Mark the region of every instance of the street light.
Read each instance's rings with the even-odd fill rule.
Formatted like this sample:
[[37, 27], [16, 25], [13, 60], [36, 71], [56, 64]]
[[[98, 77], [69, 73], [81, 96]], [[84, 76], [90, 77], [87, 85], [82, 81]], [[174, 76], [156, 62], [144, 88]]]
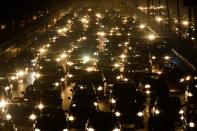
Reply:
[[139, 27], [141, 29], [143, 29], [147, 26], [144, 24], [140, 24]]
[[155, 35], [151, 34], [149, 36], [148, 34], [148, 38], [151, 42], [152, 41], [157, 37]]
[[189, 21], [185, 20], [183, 22], [182, 20], [182, 24], [185, 26], [188, 26], [189, 25]]
[[156, 21], [159, 22], [161, 22], [163, 20], [162, 17], [156, 17]]
[[104, 37], [106, 35], [105, 32], [98, 32], [97, 35], [101, 37]]

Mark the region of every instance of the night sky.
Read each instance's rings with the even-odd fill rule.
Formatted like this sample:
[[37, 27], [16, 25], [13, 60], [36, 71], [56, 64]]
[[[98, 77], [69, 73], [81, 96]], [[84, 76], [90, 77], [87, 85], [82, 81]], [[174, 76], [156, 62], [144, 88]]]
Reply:
[[41, 10], [47, 8], [49, 8], [57, 4], [60, 4], [66, 1], [62, 0], [1, 0], [0, 9], [0, 21], [7, 21], [7, 20], [19, 18], [29, 16], [27, 15], [34, 14], [36, 11]]

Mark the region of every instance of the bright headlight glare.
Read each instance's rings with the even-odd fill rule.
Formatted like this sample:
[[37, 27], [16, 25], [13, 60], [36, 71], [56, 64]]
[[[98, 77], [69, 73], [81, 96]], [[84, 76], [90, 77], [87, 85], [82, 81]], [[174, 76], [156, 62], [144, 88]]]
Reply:
[[89, 61], [90, 61], [90, 57], [89, 56], [85, 56], [83, 57], [84, 63], [85, 63]]
[[92, 103], [95, 105], [93, 106], [98, 106], [98, 103], [96, 102]]
[[195, 123], [194, 122], [190, 122], [189, 125], [189, 127], [194, 128], [195, 127]]
[[3, 88], [6, 90], [6, 91], [10, 89], [10, 88], [11, 87], [7, 86]]
[[16, 80], [16, 76], [11, 76], [10, 79], [12, 80]]
[[119, 80], [119, 79], [122, 77], [118, 76], [115, 78]]
[[165, 56], [164, 58], [165, 60], [169, 60], [171, 58], [169, 56]]
[[96, 89], [99, 91], [103, 90], [103, 88], [104, 87], [100, 86]]
[[11, 120], [12, 116], [9, 114], [7, 114], [6, 117], [7, 120]]
[[31, 120], [35, 120], [36, 119], [36, 115], [35, 114], [31, 114], [29, 118]]
[[182, 114], [180, 115], [184, 114], [184, 110], [182, 108], [179, 112], [179, 114]]
[[181, 116], [181, 120], [185, 119], [184, 118], [184, 116]]
[[39, 73], [35, 73], [34, 75], [37, 79], [38, 77], [39, 79], [40, 75]]
[[194, 95], [190, 92], [188, 92], [187, 95], [188, 97], [192, 97]]
[[66, 75], [70, 78], [72, 78], [74, 76], [71, 74]]
[[8, 103], [4, 100], [1, 100], [0, 103], [0, 108], [4, 108], [7, 104]]
[[153, 61], [155, 58], [156, 60], [156, 56], [152, 56]]
[[38, 106], [38, 107], [41, 111], [44, 107], [44, 105], [40, 103]]
[[55, 84], [55, 86], [59, 86], [60, 85], [57, 81]]
[[75, 117], [74, 119], [74, 116], [69, 116], [68, 120], [69, 118], [69, 121], [74, 121]]
[[64, 82], [65, 80], [65, 78], [61, 78], [61, 81]]
[[22, 76], [26, 74], [25, 73], [24, 71], [18, 71], [17, 74], [18, 76]]
[[148, 89], [145, 93], [148, 95], [151, 93], [150, 89], [149, 91]]
[[115, 111], [115, 114], [118, 118], [121, 114], [121, 113], [117, 111], [116, 113]]
[[88, 128], [88, 131], [94, 131], [94, 129], [92, 128]]
[[136, 114], [140, 117], [142, 117], [144, 115], [143, 112], [139, 112]]
[[160, 114], [160, 111], [157, 109], [154, 111], [156, 115]]
[[40, 129], [36, 128], [35, 131], [42, 131]]
[[68, 60], [67, 65], [71, 66], [75, 63], [69, 61]]
[[114, 104], [116, 103], [116, 100], [115, 99], [111, 99], [111, 103]]
[[145, 89], [149, 89], [150, 87], [149, 83], [148, 85], [147, 83], [145, 86]]
[[63, 129], [63, 131], [68, 131], [68, 129]]
[[112, 130], [114, 131], [120, 131], [120, 129], [119, 128], [115, 128], [115, 129]]

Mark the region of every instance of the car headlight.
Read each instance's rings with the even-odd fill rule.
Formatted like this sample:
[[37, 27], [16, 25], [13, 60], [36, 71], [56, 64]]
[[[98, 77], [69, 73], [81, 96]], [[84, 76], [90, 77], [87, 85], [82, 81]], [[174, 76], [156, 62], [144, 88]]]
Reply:
[[156, 109], [155, 109], [154, 113], [157, 115], [160, 114], [160, 110]]
[[4, 87], [5, 90], [7, 91], [11, 88], [8, 86]]
[[150, 87], [150, 84], [146, 84], [145, 87], [145, 89], [150, 89], [151, 85]]
[[182, 108], [179, 112], [179, 114], [183, 115], [184, 114], [184, 110]]
[[71, 66], [75, 63], [69, 61], [68, 60], [67, 65]]
[[181, 120], [184, 120], [184, 116], [181, 116]]
[[171, 58], [169, 56], [165, 56], [164, 58], [165, 60], [169, 60]]
[[21, 77], [25, 75], [25, 72], [23, 71], [18, 71], [17, 74], [20, 78]]
[[121, 113], [117, 111], [116, 113], [115, 111], [115, 114], [118, 118], [121, 114]]
[[145, 114], [143, 112], [139, 112], [136, 114], [140, 117], [141, 117]]
[[56, 87], [60, 85], [58, 82], [54, 82], [56, 83], [54, 84]]
[[29, 117], [30, 120], [35, 120], [36, 119], [36, 115], [35, 114], [31, 114]]
[[0, 108], [4, 108], [7, 104], [8, 103], [4, 100], [1, 100], [0, 103]]
[[10, 79], [12, 80], [16, 80], [17, 79], [16, 76], [11, 76]]
[[148, 95], [152, 92], [149, 90], [145, 91], [146, 94]]
[[104, 87], [100, 86], [96, 89], [99, 91], [103, 90], [103, 88]]
[[155, 58], [156, 60], [156, 56], [152, 56], [153, 61]]
[[111, 101], [112, 104], [115, 104], [116, 102], [116, 100], [112, 98]]
[[9, 114], [7, 114], [6, 117], [7, 120], [11, 120], [12, 116]]
[[66, 75], [69, 77], [67, 78], [72, 78], [74, 76], [71, 74]]
[[88, 128], [88, 131], [94, 131], [96, 129], [90, 128]]
[[74, 115], [73, 117], [72, 115], [68, 117], [69, 122], [70, 121], [74, 121], [75, 117], [74, 119]]
[[35, 131], [42, 131], [40, 129], [36, 128]]
[[98, 103], [96, 102], [92, 103], [95, 105], [93, 106], [98, 106]]
[[120, 131], [120, 129], [119, 128], [115, 128], [115, 129], [112, 130], [114, 131]]
[[44, 107], [44, 106], [41, 102], [38, 106], [38, 107], [41, 111]]
[[68, 129], [64, 129], [61, 131], [68, 131]]
[[61, 78], [61, 81], [64, 82], [65, 80], [65, 78]]
[[188, 92], [187, 95], [188, 97], [192, 97], [194, 95], [190, 92]]
[[194, 122], [190, 122], [189, 125], [189, 127], [194, 128], [195, 127], [195, 123]]
[[38, 73], [34, 73], [34, 77], [38, 79], [41, 75]]

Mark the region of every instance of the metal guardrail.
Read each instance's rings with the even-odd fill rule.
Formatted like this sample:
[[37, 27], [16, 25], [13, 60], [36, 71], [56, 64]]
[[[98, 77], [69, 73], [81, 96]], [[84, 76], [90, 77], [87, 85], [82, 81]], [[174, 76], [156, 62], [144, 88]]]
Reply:
[[187, 59], [179, 53], [174, 49], [172, 49], [172, 52], [179, 58], [188, 66], [194, 71], [196, 71], [196, 67], [190, 62], [187, 60], [189, 59]]

